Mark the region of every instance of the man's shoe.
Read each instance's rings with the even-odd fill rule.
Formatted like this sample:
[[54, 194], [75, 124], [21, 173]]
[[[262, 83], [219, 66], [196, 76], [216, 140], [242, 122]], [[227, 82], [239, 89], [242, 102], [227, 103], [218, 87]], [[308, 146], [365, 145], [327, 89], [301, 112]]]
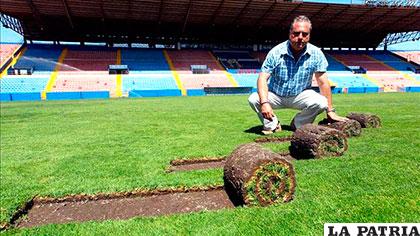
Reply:
[[276, 128], [273, 130], [262, 130], [262, 132], [265, 136], [266, 135], [272, 134], [276, 132], [280, 132], [282, 130], [280, 124], [278, 124]]

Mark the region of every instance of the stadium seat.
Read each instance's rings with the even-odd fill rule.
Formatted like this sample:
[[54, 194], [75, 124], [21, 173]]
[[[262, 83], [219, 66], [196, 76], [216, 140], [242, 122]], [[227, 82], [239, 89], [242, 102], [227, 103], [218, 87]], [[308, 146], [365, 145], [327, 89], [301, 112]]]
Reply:
[[[205, 87], [233, 87], [232, 83], [228, 79], [224, 69], [218, 62], [215, 58], [210, 51], [200, 50], [182, 50], [178, 51], [172, 50], [171, 51], [167, 51], [175, 69], [179, 75], [179, 78], [182, 84], [185, 89], [201, 89]], [[193, 74], [190, 69], [190, 65], [200, 64], [205, 65], [209, 68], [209, 74]]]
[[14, 66], [18, 68], [34, 68], [34, 75], [41, 74], [49, 74], [53, 72], [58, 62], [58, 59], [62, 51], [61, 47], [53, 45], [42, 45], [32, 44], [28, 45], [26, 50]]

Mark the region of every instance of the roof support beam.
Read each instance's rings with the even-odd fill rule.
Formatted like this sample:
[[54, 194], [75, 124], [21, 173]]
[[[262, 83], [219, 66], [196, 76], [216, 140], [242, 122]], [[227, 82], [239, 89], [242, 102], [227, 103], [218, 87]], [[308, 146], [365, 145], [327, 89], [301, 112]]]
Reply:
[[[402, 27], [401, 24], [399, 24], [401, 21], [405, 19], [413, 19], [414, 23], [417, 19], [416, 17], [411, 17], [414, 15], [417, 13], [418, 13], [416, 9], [413, 9], [413, 11], [406, 15], [398, 17], [395, 21], [391, 22], [392, 23], [385, 24], [385, 26], [381, 28], [388, 28], [393, 25], [398, 24], [400, 25], [398, 26]], [[404, 24], [403, 26], [405, 26]]]
[[281, 25], [284, 21], [301, 7], [302, 3], [297, 4], [285, 17], [284, 17], [280, 19], [276, 25], [276, 27], [280, 27]]
[[325, 6], [318, 11], [307, 17], [310, 19], [311, 19], [315, 16], [319, 16], [317, 15], [323, 12], [323, 11], [329, 7], [330, 7], [330, 4], [326, 3]]
[[68, 5], [66, 0], [62, 0], [66, 14], [68, 20], [71, 28], [74, 29], [74, 25], [72, 19], [69, 9]]
[[106, 26], [105, 21], [106, 19], [104, 7], [104, 0], [101, 0], [100, 6], [101, 10], [101, 17], [102, 15], [101, 24], [101, 29], [102, 33], [105, 32]]
[[34, 15], [36, 21], [39, 25], [42, 32], [44, 29], [44, 27], [42, 19], [38, 10], [32, 0], [26, 0], [30, 7], [33, 15]]
[[132, 1], [130, 0], [128, 0], [128, 4], [127, 15], [127, 19], [131, 20], [133, 6], [132, 5]]
[[237, 22], [240, 18], [244, 12], [248, 7], [252, 1], [253, 0], [248, 0], [248, 2], [246, 4], [236, 16], [233, 21], [232, 24], [235, 25], [237, 24]]
[[[397, 10], [394, 8], [387, 11], [383, 14], [382, 15], [377, 17], [373, 20], [372, 21], [365, 24], [361, 27], [359, 25], [358, 28], [364, 29], [368, 29], [364, 32], [366, 32], [366, 34], [370, 32], [374, 29], [378, 27], [378, 26], [382, 24], [381, 20], [380, 19], [393, 11]], [[372, 27], [369, 27], [370, 26]]]
[[357, 25], [359, 24], [358, 21], [360, 19], [366, 15], [367, 15], [376, 9], [377, 8], [371, 8], [366, 11], [362, 13], [358, 14], [358, 15], [355, 19], [351, 19], [348, 21], [344, 23], [340, 26], [339, 26], [337, 30], [340, 31], [345, 27], [351, 25]]
[[162, 15], [164, 3], [162, 2], [165, 0], [160, 0], [159, 10], [158, 17], [158, 24], [161, 24]]
[[351, 6], [352, 5], [347, 5], [347, 7], [342, 9], [342, 10], [333, 15], [332, 15], [325, 20], [319, 25], [324, 26], [327, 24], [330, 25], [332, 21], [330, 20], [333, 19], [339, 16], [344, 12], [348, 10]]
[[181, 36], [185, 31], [187, 24], [191, 9], [192, 5], [192, 0], [190, 0], [189, 3], [188, 9], [186, 14], [184, 18], [184, 21], [181, 33]]
[[255, 23], [254, 26], [254, 28], [260, 29], [262, 25], [262, 22], [267, 15], [273, 10], [277, 3], [277, 1], [274, 1], [271, 5], [263, 14]]
[[103, 0], [100, 0], [100, 7], [101, 11], [102, 21], [105, 21], [106, 15], [105, 17], [104, 6]]
[[[417, 25], [418, 23], [417, 19], [419, 19], [419, 17], [410, 17], [408, 22], [400, 24], [399, 26], [402, 27], [406, 28], [405, 27], [405, 26], [410, 25]], [[416, 30], [414, 31], [418, 31], [420, 30]]]
[[222, 6], [224, 4], [225, 0], [221, 0], [218, 6], [210, 19], [209, 24], [210, 26], [214, 26], [214, 23], [216, 18], [219, 14], [219, 10]]

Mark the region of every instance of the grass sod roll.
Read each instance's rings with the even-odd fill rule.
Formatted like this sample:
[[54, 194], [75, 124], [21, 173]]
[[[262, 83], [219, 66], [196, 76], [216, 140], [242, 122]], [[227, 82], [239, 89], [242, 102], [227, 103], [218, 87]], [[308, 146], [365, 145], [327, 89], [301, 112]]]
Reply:
[[349, 113], [347, 116], [347, 118], [358, 121], [361, 125], [362, 128], [377, 128], [381, 127], [381, 121], [379, 117], [377, 115], [365, 113]]
[[224, 177], [225, 189], [230, 198], [235, 205], [250, 205], [265, 206], [273, 204], [287, 202], [293, 199], [296, 183], [293, 165], [289, 161], [291, 160], [286, 157], [265, 149], [260, 145], [256, 143], [242, 145], [235, 149], [227, 159], [224, 169]]
[[340, 156], [347, 150], [348, 146], [347, 142], [346, 135], [341, 131], [323, 126], [310, 124], [306, 124], [301, 127], [295, 131], [292, 137], [291, 144], [289, 148], [291, 156], [297, 159], [314, 159], [321, 158], [325, 156]]
[[359, 122], [355, 120], [342, 121], [336, 122], [331, 122], [327, 119], [323, 119], [317, 124], [324, 126], [342, 131], [346, 136], [347, 137], [360, 136], [362, 128]]

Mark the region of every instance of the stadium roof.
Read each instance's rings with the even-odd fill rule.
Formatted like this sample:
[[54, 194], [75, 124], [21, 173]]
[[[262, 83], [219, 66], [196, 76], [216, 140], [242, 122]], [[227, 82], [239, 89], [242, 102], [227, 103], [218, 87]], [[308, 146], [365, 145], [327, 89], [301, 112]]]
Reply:
[[2, 0], [0, 12], [16, 18], [21, 22], [25, 38], [34, 40], [105, 42], [146, 42], [168, 44], [179, 42], [250, 44], [255, 43], [269, 43], [278, 42], [286, 39], [291, 20], [298, 15], [307, 15], [312, 21], [313, 25], [312, 42], [318, 46], [339, 47], [376, 47], [388, 33], [412, 31], [420, 31], [420, 7], [397, 7], [318, 3], [271, 0], [208, 0], [204, 1], [192, 0], [59, 0], [55, 1], [47, 0]]

